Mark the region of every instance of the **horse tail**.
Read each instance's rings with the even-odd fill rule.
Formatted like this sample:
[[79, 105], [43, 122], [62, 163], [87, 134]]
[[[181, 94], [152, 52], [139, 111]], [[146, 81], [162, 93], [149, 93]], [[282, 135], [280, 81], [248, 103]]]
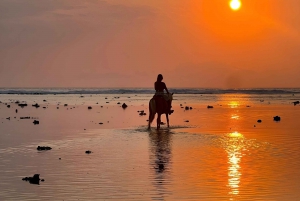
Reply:
[[150, 125], [153, 121], [155, 117], [156, 111], [156, 106], [154, 98], [152, 98], [149, 102], [149, 117], [148, 128], [150, 128]]

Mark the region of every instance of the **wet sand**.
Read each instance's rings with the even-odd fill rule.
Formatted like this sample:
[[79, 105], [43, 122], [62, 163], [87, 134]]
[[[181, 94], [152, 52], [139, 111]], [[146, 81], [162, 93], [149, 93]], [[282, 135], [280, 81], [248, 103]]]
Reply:
[[[82, 97], [76, 95], [1, 95], [0, 100], [0, 171], [0, 200], [300, 200], [300, 169], [300, 126], [299, 122], [300, 106], [292, 106], [290, 96], [280, 100], [268, 99], [262, 100], [241, 94], [226, 96], [219, 95], [212, 97], [208, 95], [176, 95], [173, 104], [175, 113], [170, 116], [170, 129], [163, 125], [161, 131], [155, 131], [156, 122], [153, 121], [151, 131], [147, 130], [148, 109], [148, 101], [151, 95], [86, 95]], [[22, 181], [23, 177], [32, 176], [37, 173], [46, 180], [37, 185]], [[27, 101], [28, 107], [21, 108], [14, 101]], [[36, 146], [50, 146], [52, 150], [38, 151]], [[282, 117], [280, 122], [273, 121], [275, 115]], [[139, 116], [139, 110], [144, 110], [147, 115]], [[128, 106], [125, 110], [120, 106], [125, 102]], [[193, 110], [186, 110], [180, 107], [190, 106]], [[38, 126], [33, 124], [33, 120], [39, 120]], [[39, 108], [31, 107], [36, 103], [40, 104]], [[213, 105], [213, 109], [207, 109], [207, 105]], [[19, 119], [28, 115], [31, 119]], [[86, 154], [85, 150], [91, 150], [92, 154]], [[166, 122], [163, 115], [161, 121]], [[259, 118], [262, 122], [258, 123]]]

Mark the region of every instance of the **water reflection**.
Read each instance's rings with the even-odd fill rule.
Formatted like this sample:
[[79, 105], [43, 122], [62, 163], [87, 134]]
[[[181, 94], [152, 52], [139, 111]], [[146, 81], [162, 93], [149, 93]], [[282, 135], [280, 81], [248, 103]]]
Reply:
[[168, 193], [167, 188], [167, 184], [170, 183], [169, 178], [170, 167], [171, 153], [171, 134], [169, 130], [161, 130], [159, 131], [151, 131], [149, 134], [150, 144], [151, 142], [150, 149], [150, 169], [155, 171], [154, 172], [153, 185], [154, 185], [156, 194], [154, 198], [152, 199], [159, 200], [164, 200], [166, 196]]
[[242, 134], [238, 132], [233, 132], [228, 135], [229, 138], [228, 143], [226, 149], [228, 156], [228, 165], [229, 163], [228, 172], [228, 186], [230, 189], [229, 194], [231, 194], [232, 195], [231, 200], [233, 200], [233, 197], [239, 194], [239, 189], [241, 174], [241, 170], [240, 162], [242, 158], [241, 150], [243, 149], [243, 138], [244, 138]]

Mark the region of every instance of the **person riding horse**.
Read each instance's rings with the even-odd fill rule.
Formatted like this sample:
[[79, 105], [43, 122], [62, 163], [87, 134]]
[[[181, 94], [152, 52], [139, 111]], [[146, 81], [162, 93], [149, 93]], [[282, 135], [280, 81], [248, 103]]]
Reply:
[[[171, 104], [171, 101], [169, 97], [169, 92], [165, 83], [161, 81], [163, 80], [163, 78], [162, 74], [160, 74], [157, 76], [157, 80], [154, 84], [154, 87], [156, 91], [155, 96], [154, 94], [154, 98], [159, 97], [164, 99], [166, 104], [165, 105], [167, 108], [168, 114], [171, 114], [175, 111], [170, 109], [172, 108]], [[165, 92], [164, 94], [164, 90], [168, 93], [166, 94]]]

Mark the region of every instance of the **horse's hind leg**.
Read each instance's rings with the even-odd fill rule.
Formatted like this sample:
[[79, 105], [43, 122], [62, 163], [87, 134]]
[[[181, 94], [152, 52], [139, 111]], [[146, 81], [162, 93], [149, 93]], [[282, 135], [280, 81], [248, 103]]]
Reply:
[[161, 120], [161, 114], [158, 114], [157, 119], [157, 130], [161, 129], [160, 128]]
[[168, 114], [166, 114], [167, 123], [168, 129], [169, 127], [169, 119]]

